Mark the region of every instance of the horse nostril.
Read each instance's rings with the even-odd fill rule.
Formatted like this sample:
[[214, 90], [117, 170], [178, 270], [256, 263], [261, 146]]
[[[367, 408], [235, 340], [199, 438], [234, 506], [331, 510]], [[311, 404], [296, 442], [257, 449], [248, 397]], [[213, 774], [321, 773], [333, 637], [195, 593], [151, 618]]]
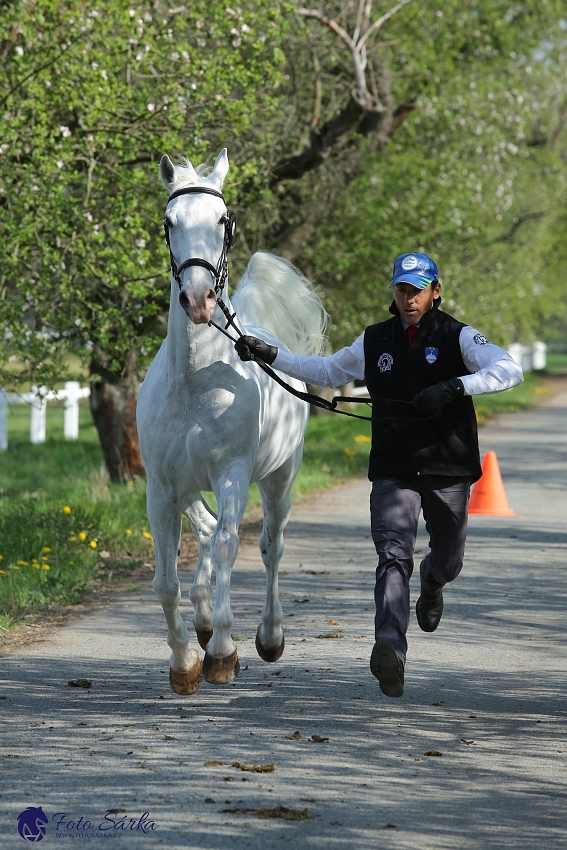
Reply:
[[179, 295], [179, 302], [184, 311], [187, 313], [187, 312], [189, 308], [189, 301], [185, 291], [182, 290]]

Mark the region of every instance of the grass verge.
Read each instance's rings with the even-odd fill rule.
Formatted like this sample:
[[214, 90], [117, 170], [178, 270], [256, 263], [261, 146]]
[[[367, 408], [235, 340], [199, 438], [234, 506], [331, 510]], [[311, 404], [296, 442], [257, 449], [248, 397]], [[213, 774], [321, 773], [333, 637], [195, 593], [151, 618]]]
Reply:
[[[125, 574], [153, 559], [153, 548], [145, 508], [145, 482], [140, 479], [127, 486], [111, 484], [104, 469], [100, 448], [87, 405], [81, 404], [79, 441], [69, 443], [62, 438], [63, 410], [60, 404], [48, 404], [47, 439], [46, 444], [33, 446], [29, 443], [29, 410], [23, 405], [13, 406], [9, 422], [9, 449], [0, 454], [0, 636], [27, 615], [83, 602], [102, 575]], [[307, 430], [303, 463], [294, 485], [294, 500], [300, 501], [351, 478], [366, 475], [370, 436], [370, 423], [337, 416], [311, 417]], [[546, 391], [539, 376], [529, 375], [523, 385], [501, 394], [480, 397], [475, 401], [479, 423], [494, 414], [528, 408], [538, 402]], [[248, 518], [258, 514], [260, 503], [258, 488], [254, 485], [250, 489]], [[211, 494], [205, 494], [208, 501], [214, 503]]]

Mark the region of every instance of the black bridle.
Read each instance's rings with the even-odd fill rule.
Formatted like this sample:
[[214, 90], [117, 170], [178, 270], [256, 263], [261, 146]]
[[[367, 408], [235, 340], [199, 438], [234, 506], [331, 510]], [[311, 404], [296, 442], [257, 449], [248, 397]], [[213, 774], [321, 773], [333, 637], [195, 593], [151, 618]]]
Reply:
[[[234, 245], [236, 229], [236, 216], [227, 209], [224, 226], [223, 248], [216, 267], [203, 258], [189, 258], [178, 267], [171, 250], [169, 232], [169, 224], [165, 216], [163, 222], [166, 241], [170, 256], [171, 273], [182, 292], [181, 274], [187, 267], [198, 266], [208, 269], [215, 281], [214, 290], [217, 303], [227, 321], [224, 329], [211, 320], [207, 323], [220, 331], [234, 343], [238, 341], [227, 331], [231, 325], [239, 337], [244, 335], [235, 323], [236, 313], [231, 313], [221, 297], [221, 293], [228, 282], [228, 251]], [[363, 403], [370, 405], [373, 400], [345, 397], [336, 397], [330, 400], [308, 393], [298, 391], [283, 380], [264, 361], [252, 357], [259, 367], [288, 392], [303, 401], [328, 411], [359, 419], [371, 421], [377, 417], [360, 416], [337, 408], [337, 403]], [[221, 192], [207, 187], [193, 186], [175, 191], [169, 196], [168, 205], [173, 199], [186, 194], [208, 194], [220, 198], [227, 205]], [[383, 399], [383, 404], [413, 404], [402, 400], [391, 400]], [[396, 421], [396, 416], [381, 418], [383, 421]], [[418, 420], [422, 417], [410, 417]]]
[[[224, 224], [223, 248], [216, 267], [203, 258], [189, 258], [178, 267], [171, 249], [169, 231], [169, 224], [166, 216], [163, 223], [165, 236], [170, 256], [171, 272], [181, 292], [182, 288], [181, 273], [190, 266], [201, 266], [210, 272], [214, 280], [214, 290], [217, 303], [227, 320], [226, 328], [232, 325], [240, 336], [242, 332], [234, 325], [235, 314], [231, 314], [221, 296], [223, 289], [228, 283], [228, 252], [234, 243], [236, 230], [236, 216], [227, 209]], [[207, 187], [193, 186], [175, 191], [169, 196], [168, 203], [180, 196], [188, 194], [208, 194], [220, 198], [226, 204], [224, 197], [220, 192]], [[218, 327], [214, 322], [210, 321], [209, 324]]]

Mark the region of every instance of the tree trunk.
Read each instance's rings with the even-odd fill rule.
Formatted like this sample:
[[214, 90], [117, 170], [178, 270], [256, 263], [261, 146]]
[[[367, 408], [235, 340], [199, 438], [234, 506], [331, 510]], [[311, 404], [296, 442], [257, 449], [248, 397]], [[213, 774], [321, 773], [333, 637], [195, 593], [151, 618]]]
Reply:
[[98, 433], [106, 464], [112, 481], [127, 481], [135, 475], [145, 475], [141, 457], [136, 422], [136, 409], [139, 386], [135, 368], [135, 358], [129, 358], [121, 375], [117, 377], [108, 372], [96, 357], [91, 361], [91, 391], [90, 400], [91, 410]]

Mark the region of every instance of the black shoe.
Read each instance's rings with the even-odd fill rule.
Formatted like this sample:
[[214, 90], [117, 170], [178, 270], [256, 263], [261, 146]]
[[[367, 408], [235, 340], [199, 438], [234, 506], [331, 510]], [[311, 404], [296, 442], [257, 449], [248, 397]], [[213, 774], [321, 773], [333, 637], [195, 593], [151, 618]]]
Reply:
[[390, 641], [384, 640], [378, 640], [375, 644], [372, 651], [370, 662], [370, 668], [372, 673], [379, 681], [380, 688], [385, 695], [392, 698], [401, 697], [404, 691], [404, 665], [397, 655], [393, 646]]
[[426, 632], [434, 632], [437, 628], [441, 619], [444, 607], [442, 591], [440, 590], [435, 594], [428, 593], [422, 589], [420, 596], [416, 604], [416, 614], [418, 623], [421, 629]]

